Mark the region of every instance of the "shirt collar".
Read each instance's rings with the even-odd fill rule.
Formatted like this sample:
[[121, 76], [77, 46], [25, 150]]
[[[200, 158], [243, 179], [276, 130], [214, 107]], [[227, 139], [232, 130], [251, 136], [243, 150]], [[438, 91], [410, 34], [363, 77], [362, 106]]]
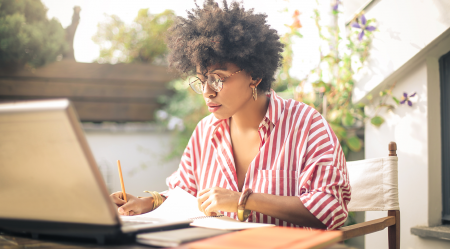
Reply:
[[280, 118], [281, 115], [284, 110], [285, 104], [285, 100], [276, 94], [274, 90], [272, 88], [269, 93], [267, 95], [270, 99], [269, 105], [264, 118], [260, 125], [263, 123], [266, 118], [274, 125], [276, 125], [276, 124]]

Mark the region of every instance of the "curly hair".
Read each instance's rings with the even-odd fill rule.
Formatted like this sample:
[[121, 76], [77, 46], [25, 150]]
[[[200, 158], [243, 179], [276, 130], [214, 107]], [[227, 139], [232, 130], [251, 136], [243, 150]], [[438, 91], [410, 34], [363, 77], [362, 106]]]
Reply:
[[185, 74], [192, 73], [198, 64], [202, 73], [208, 67], [216, 64], [233, 63], [250, 74], [253, 79], [263, 79], [257, 88], [262, 91], [269, 91], [274, 80], [274, 74], [281, 63], [283, 47], [276, 30], [272, 29], [266, 22], [267, 14], [255, 14], [253, 9], [245, 10], [243, 6], [234, 1], [228, 6], [227, 1], [223, 0], [223, 8], [219, 7], [218, 3], [212, 0], [206, 0], [203, 5], [203, 9], [198, 6], [190, 11], [187, 18], [178, 17], [175, 23], [170, 29], [168, 35], [168, 47], [170, 51], [168, 58], [169, 66]]

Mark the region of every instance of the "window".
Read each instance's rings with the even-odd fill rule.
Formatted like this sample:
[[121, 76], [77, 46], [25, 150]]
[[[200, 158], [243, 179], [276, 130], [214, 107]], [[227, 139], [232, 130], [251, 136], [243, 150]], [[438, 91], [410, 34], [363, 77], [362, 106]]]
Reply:
[[450, 224], [450, 130], [447, 128], [450, 127], [450, 52], [441, 57], [439, 60], [440, 82], [441, 96], [441, 116], [442, 138], [442, 201], [443, 205], [442, 218], [443, 224]]

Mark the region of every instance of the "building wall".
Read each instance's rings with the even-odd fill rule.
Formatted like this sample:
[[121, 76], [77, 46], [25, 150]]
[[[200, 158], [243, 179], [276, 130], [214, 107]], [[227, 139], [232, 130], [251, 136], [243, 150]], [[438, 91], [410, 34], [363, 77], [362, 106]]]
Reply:
[[[398, 148], [397, 152], [399, 160], [399, 197], [401, 216], [401, 248], [450, 248], [450, 241], [423, 239], [410, 233], [411, 226], [429, 226], [429, 186], [429, 168], [428, 157], [429, 153], [428, 138], [428, 125], [429, 99], [427, 81], [427, 64], [425, 60], [398, 81], [393, 91], [394, 96], [400, 96], [405, 92], [409, 93], [418, 92], [414, 99], [412, 108], [403, 104], [393, 112], [381, 113], [386, 121], [381, 127], [377, 128], [369, 123], [366, 124], [365, 133], [365, 158], [383, 157], [388, 155], [388, 144], [391, 140], [396, 142]], [[388, 248], [388, 242], [387, 229], [365, 236], [365, 249]], [[387, 212], [366, 212], [366, 221], [386, 216]], [[367, 107], [367, 113], [370, 114], [374, 111]], [[440, 175], [435, 175], [431, 178], [440, 178]]]
[[[357, 75], [353, 101], [360, 101], [365, 95], [371, 91], [393, 73], [398, 70], [408, 61], [421, 51], [437, 37], [447, 30], [450, 26], [450, 1], [446, 0], [374, 0], [372, 4], [365, 14], [367, 18], [375, 18], [377, 21], [377, 31], [375, 32], [371, 54], [368, 60], [367, 66]], [[352, 6], [362, 6], [368, 0], [344, 0], [344, 12], [353, 12], [355, 8], [349, 8]], [[350, 13], [346, 13], [346, 16], [350, 16]]]
[[[438, 37], [439, 42], [427, 49], [425, 54], [414, 58], [408, 63], [415, 66], [396, 76], [395, 80], [396, 84], [392, 95], [399, 97], [405, 92], [409, 94], [417, 91], [417, 96], [412, 98], [413, 106], [401, 105], [392, 112], [380, 112], [387, 122], [377, 129], [368, 122], [365, 127], [365, 158], [373, 158], [387, 155], [387, 144], [391, 141], [395, 141], [398, 147], [399, 167], [399, 196], [401, 216], [401, 248], [450, 248], [450, 241], [421, 238], [410, 233], [410, 229], [415, 226], [436, 226], [441, 224], [442, 207], [441, 152], [440, 86], [438, 58], [450, 51], [450, 31]], [[378, 233], [367, 235], [365, 239], [365, 248], [387, 248], [387, 230]], [[379, 218], [384, 212], [366, 212], [366, 220]], [[374, 114], [373, 106], [369, 105], [366, 109], [366, 114]]]
[[[376, 18], [377, 25], [370, 57], [364, 69], [357, 75], [353, 101], [368, 103], [366, 114], [374, 114], [373, 105], [370, 105], [365, 97], [370, 93], [377, 97], [380, 90], [385, 90], [395, 83], [393, 94], [399, 98], [405, 92], [409, 94], [417, 91], [417, 96], [413, 98], [413, 108], [402, 104], [392, 112], [380, 113], [386, 121], [381, 127], [377, 128], [367, 122], [365, 128], [365, 159], [388, 156], [388, 142], [397, 141], [399, 161], [399, 193], [401, 217], [401, 248], [450, 248], [450, 241], [420, 238], [410, 233], [411, 226], [435, 226], [440, 224], [441, 220], [442, 201], [441, 190], [440, 100], [438, 58], [450, 50], [450, 0], [374, 0], [365, 12], [366, 18]], [[388, 239], [387, 230], [365, 236], [365, 248], [388, 248]], [[344, 5], [346, 16], [353, 15], [358, 6], [362, 6], [369, 1], [357, 0], [345, 0]], [[379, 218], [387, 212], [366, 212], [366, 220]], [[380, 99], [375, 98], [372, 103], [376, 103]]]
[[85, 126], [85, 134], [96, 161], [104, 178], [106, 184], [110, 192], [121, 191], [117, 165], [116, 161], [120, 159], [126, 192], [138, 196], [146, 196], [150, 195], [142, 192], [145, 190], [158, 191], [162, 191], [167, 189], [165, 179], [178, 168], [179, 159], [166, 160], [165, 157], [170, 150], [171, 137], [169, 132], [152, 127], [141, 127], [130, 129], [130, 125], [114, 125], [107, 128], [93, 128]]

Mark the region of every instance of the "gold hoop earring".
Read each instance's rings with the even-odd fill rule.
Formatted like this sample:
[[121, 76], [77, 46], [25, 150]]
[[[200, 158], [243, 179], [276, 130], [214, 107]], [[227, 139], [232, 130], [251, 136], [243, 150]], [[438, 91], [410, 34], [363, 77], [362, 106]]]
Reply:
[[254, 88], [253, 88], [252, 92], [253, 90], [253, 98], [256, 102], [257, 98], [257, 91], [256, 87]]

